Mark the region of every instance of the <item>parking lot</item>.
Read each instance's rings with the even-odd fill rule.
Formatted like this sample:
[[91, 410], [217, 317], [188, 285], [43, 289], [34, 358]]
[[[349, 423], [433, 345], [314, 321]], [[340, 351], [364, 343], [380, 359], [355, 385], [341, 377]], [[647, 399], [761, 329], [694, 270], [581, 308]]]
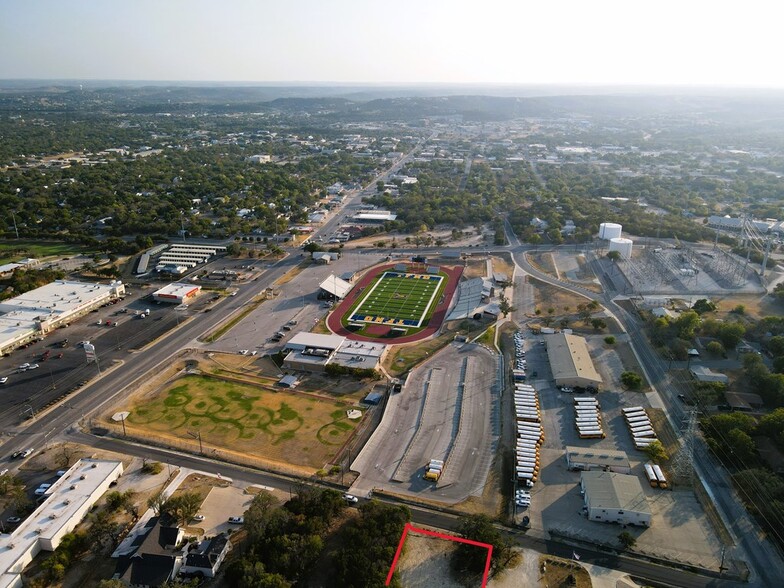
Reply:
[[[260, 355], [274, 353], [284, 345], [293, 334], [299, 331], [310, 331], [318, 321], [325, 317], [329, 310], [329, 305], [318, 298], [319, 284], [331, 274], [339, 276], [345, 272], [358, 272], [382, 260], [382, 255], [344, 252], [340, 259], [326, 265], [311, 263], [289, 281], [276, 287], [278, 294], [274, 299], [265, 301], [220, 339], [209, 345], [211, 350], [236, 353], [242, 350], [258, 350]], [[289, 331], [283, 331], [284, 337], [279, 341], [270, 341], [271, 337], [292, 320], [297, 321], [297, 325]]]
[[[471, 495], [481, 494], [487, 478], [498, 433], [497, 360], [490, 352], [480, 346], [451, 344], [412, 371], [402, 391], [389, 399], [383, 420], [352, 465], [352, 469], [361, 473], [349, 492], [364, 497], [375, 488], [451, 503], [459, 502]], [[437, 483], [424, 480], [425, 467], [432, 458], [447, 462]]]
[[[587, 541], [617, 545], [617, 536], [621, 530], [620, 526], [589, 521], [582, 513], [583, 499], [579, 491], [580, 473], [566, 470], [565, 446], [626, 451], [632, 466], [632, 474], [640, 479], [653, 516], [651, 528], [627, 528], [637, 539], [635, 550], [688, 563], [717, 568], [721, 557], [721, 545], [693, 492], [689, 489], [662, 490], [651, 488], [646, 480], [643, 467], [648, 457], [634, 448], [631, 436], [622, 415], [622, 407], [648, 404], [643, 393], [606, 389], [591, 397], [599, 400], [603, 429], [606, 435], [605, 439], [580, 439], [575, 428], [574, 393], [561, 392], [554, 386], [543, 337], [527, 334], [525, 340], [527, 373], [537, 372], [537, 378], [529, 380], [538, 390], [545, 440], [540, 451], [540, 478], [531, 491], [531, 506], [515, 510], [518, 522], [527, 515], [532, 529], [569, 536]], [[621, 368], [620, 361], [613, 362], [614, 353], [605, 357], [591, 348], [597, 369], [605, 378]], [[510, 424], [514, 414], [505, 416]]]

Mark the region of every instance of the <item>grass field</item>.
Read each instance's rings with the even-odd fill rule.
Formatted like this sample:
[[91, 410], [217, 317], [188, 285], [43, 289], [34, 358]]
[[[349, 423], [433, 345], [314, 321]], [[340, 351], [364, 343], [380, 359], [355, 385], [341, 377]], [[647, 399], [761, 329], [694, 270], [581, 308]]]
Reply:
[[0, 264], [10, 263], [26, 257], [39, 258], [43, 258], [51, 256], [71, 256], [86, 252], [88, 249], [81, 245], [73, 243], [57, 242], [15, 241], [0, 241]]
[[360, 301], [350, 314], [350, 320], [357, 322], [397, 325], [416, 328], [421, 327], [432, 309], [437, 305], [438, 300], [436, 296], [445, 280], [442, 276], [437, 275], [385, 272], [374, 281]]
[[271, 390], [210, 377], [190, 375], [178, 379], [153, 397], [141, 399], [129, 409], [131, 414], [125, 421], [130, 433], [151, 438], [170, 439], [189, 439], [189, 433], [200, 434], [204, 445], [307, 467], [322, 468], [349, 437], [358, 422], [346, 418], [346, 403], [285, 391]]

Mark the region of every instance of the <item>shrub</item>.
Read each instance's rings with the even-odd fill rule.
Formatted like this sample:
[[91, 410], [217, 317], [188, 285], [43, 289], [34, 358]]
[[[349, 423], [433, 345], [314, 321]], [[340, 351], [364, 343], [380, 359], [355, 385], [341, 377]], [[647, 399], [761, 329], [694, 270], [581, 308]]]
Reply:
[[620, 378], [621, 382], [627, 389], [632, 390], [639, 390], [642, 386], [643, 380], [641, 376], [635, 372], [631, 371], [626, 371], [621, 374]]
[[608, 345], [614, 345], [616, 341], [616, 338], [613, 336], [607, 336], [604, 338], [604, 342]]
[[163, 465], [159, 462], [145, 462], [141, 469], [142, 473], [153, 475], [159, 474], [163, 469]]

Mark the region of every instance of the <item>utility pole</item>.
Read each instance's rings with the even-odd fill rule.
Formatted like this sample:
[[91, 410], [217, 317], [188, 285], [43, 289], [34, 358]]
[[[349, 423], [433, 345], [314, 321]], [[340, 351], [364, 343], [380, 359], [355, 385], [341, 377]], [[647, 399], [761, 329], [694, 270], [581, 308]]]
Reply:
[[193, 438], [198, 440], [199, 444], [199, 453], [203, 455], [203, 449], [201, 435], [200, 431], [195, 432], [188, 431], [188, 435], [189, 435]]
[[11, 210], [16, 237], [18, 240], [19, 238], [18, 228], [17, 226], [15, 218], [15, 212]]

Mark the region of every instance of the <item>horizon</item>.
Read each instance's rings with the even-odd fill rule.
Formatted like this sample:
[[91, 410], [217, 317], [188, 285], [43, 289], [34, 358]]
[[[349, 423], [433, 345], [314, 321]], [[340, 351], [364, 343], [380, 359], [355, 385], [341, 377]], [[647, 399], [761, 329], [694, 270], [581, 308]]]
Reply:
[[423, 6], [411, 0], [401, 0], [394, 8], [355, 0], [336, 0], [325, 7], [314, 0], [296, 0], [283, 5], [237, 0], [218, 6], [206, 0], [171, 0], [165, 3], [142, 0], [127, 5], [85, 0], [69, 6], [50, 0], [28, 3], [11, 0], [0, 25], [0, 80], [87, 80], [296, 85], [467, 85], [652, 86], [784, 89], [784, 80], [776, 63], [778, 14], [774, 6], [756, 6], [739, 13], [733, 3], [698, 0], [684, 5], [673, 0], [663, 0], [652, 6], [608, 0], [599, 7], [570, 2], [566, 7], [491, 0], [479, 10], [466, 0], [432, 0]]

